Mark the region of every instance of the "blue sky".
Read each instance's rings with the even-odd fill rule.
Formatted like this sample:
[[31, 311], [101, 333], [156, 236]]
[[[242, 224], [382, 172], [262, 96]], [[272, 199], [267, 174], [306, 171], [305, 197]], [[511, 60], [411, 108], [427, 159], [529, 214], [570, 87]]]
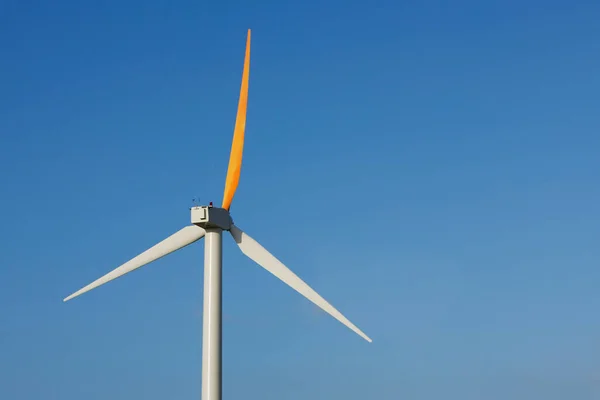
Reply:
[[64, 305], [61, 299], [187, 224], [192, 197], [221, 202], [241, 74], [246, 28], [254, 29], [245, 154], [241, 182], [232, 209], [236, 223], [267, 247], [375, 340], [368, 344], [244, 257], [227, 237], [224, 246], [224, 398], [262, 399], [515, 399], [597, 399], [600, 395], [599, 310], [600, 160], [600, 4], [596, 1], [429, 1], [231, 2], [157, 1], [54, 2], [5, 0], [0, 3], [0, 239], [0, 397], [10, 399], [131, 399], [198, 398], [200, 392], [202, 268], [202, 244], [194, 245]]

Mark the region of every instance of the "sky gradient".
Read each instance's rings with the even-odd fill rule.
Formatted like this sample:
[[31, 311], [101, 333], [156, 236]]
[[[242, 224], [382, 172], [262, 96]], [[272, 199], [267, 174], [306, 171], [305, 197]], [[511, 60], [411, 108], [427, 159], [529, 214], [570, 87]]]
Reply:
[[189, 223], [190, 200], [221, 202], [237, 104], [247, 28], [252, 28], [252, 55], [246, 141], [240, 184], [231, 208], [236, 223], [276, 255], [375, 341], [370, 345], [240, 254], [230, 238], [224, 237], [224, 399], [273, 400], [327, 399], [496, 400], [597, 400], [600, 396], [600, 269], [600, 23], [599, 1], [333, 1], [275, 2], [63, 1], [0, 0], [0, 368], [0, 399], [192, 399], [200, 396], [203, 244], [195, 244], [65, 304], [63, 298]]

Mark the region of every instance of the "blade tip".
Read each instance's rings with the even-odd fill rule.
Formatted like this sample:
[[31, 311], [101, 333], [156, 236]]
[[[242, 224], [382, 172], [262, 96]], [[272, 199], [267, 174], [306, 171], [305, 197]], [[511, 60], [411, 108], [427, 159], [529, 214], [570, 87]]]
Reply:
[[72, 294], [63, 299], [63, 302], [66, 302], [72, 299], [78, 295], [75, 293], [73, 294]]

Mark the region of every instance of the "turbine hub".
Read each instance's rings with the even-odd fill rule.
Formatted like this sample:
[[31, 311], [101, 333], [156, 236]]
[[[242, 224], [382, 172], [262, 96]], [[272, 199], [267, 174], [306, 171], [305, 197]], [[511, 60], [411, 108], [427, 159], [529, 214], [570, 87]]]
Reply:
[[233, 221], [227, 209], [210, 206], [197, 206], [191, 208], [191, 220], [192, 224], [199, 226], [205, 229], [214, 229], [216, 228], [226, 230], [230, 230]]

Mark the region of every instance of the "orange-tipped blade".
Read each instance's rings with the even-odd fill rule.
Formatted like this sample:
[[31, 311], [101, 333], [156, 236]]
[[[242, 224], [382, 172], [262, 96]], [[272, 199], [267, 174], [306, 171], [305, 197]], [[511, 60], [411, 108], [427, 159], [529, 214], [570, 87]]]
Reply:
[[241, 169], [246, 119], [248, 94], [250, 54], [251, 31], [248, 30], [245, 58], [242, 79], [238, 108], [229, 162], [223, 199], [222, 208], [229, 210], [231, 203], [237, 189], [239, 181]]

